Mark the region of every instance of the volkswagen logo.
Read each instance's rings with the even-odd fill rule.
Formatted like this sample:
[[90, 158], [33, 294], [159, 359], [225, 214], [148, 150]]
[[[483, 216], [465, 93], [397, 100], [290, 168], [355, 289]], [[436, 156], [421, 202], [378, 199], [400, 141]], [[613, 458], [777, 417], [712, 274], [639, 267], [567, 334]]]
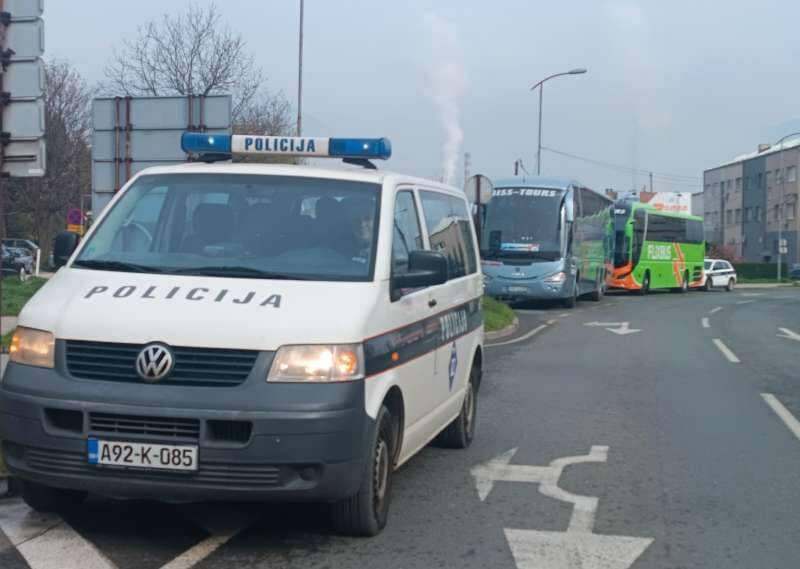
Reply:
[[166, 346], [162, 344], [148, 344], [141, 350], [136, 359], [136, 370], [138, 374], [144, 381], [152, 383], [160, 381], [170, 373], [174, 365], [174, 357], [170, 349]]

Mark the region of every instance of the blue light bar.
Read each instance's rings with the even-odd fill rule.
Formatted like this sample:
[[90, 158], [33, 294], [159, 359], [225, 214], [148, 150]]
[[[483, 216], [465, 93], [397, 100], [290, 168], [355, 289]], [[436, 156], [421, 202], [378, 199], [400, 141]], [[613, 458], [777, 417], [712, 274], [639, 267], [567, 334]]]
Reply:
[[332, 138], [310, 137], [288, 137], [249, 135], [215, 135], [204, 133], [193, 133], [187, 132], [182, 134], [181, 145], [183, 151], [190, 154], [207, 155], [235, 154], [240, 155], [263, 155], [305, 157], [320, 157], [360, 159], [388, 159], [391, 155], [391, 142], [385, 138]]
[[183, 132], [181, 139], [181, 147], [184, 152], [194, 154], [205, 154], [209, 153], [220, 154], [231, 154], [231, 135], [224, 134], [220, 135], [215, 134], [188, 132]]
[[387, 160], [391, 155], [391, 144], [389, 140], [385, 138], [370, 139], [366, 138], [329, 138], [329, 156], [341, 158], [370, 158]]

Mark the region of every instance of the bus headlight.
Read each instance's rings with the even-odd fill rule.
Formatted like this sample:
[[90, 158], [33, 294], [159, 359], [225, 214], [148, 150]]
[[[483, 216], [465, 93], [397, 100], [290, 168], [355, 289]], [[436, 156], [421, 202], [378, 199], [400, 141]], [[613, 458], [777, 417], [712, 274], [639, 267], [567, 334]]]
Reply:
[[566, 273], [562, 271], [556, 273], [545, 278], [543, 282], [550, 284], [561, 284], [565, 282], [566, 278]]
[[54, 353], [55, 341], [52, 333], [25, 327], [17, 327], [12, 337], [9, 349], [9, 360], [16, 363], [33, 366], [49, 368], [54, 368]]
[[357, 380], [364, 377], [364, 364], [363, 345], [296, 345], [282, 347], [277, 351], [268, 374], [267, 381], [274, 382], [336, 382]]

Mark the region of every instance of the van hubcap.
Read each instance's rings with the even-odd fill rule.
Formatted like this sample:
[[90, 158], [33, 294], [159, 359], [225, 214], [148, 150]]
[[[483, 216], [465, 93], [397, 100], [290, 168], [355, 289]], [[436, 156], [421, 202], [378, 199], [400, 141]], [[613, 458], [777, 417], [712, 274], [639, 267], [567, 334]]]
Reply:
[[389, 458], [388, 445], [384, 439], [380, 438], [378, 442], [375, 455], [374, 476], [374, 494], [376, 511], [381, 512], [386, 495], [388, 484]]

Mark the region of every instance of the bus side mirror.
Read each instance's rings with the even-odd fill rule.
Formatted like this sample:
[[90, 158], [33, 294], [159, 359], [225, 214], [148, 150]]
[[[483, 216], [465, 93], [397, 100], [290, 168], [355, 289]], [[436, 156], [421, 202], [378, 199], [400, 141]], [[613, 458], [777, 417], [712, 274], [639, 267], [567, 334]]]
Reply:
[[53, 249], [53, 262], [57, 269], [64, 266], [69, 258], [78, 246], [79, 241], [79, 237], [76, 233], [70, 232], [60, 232], [55, 239]]

